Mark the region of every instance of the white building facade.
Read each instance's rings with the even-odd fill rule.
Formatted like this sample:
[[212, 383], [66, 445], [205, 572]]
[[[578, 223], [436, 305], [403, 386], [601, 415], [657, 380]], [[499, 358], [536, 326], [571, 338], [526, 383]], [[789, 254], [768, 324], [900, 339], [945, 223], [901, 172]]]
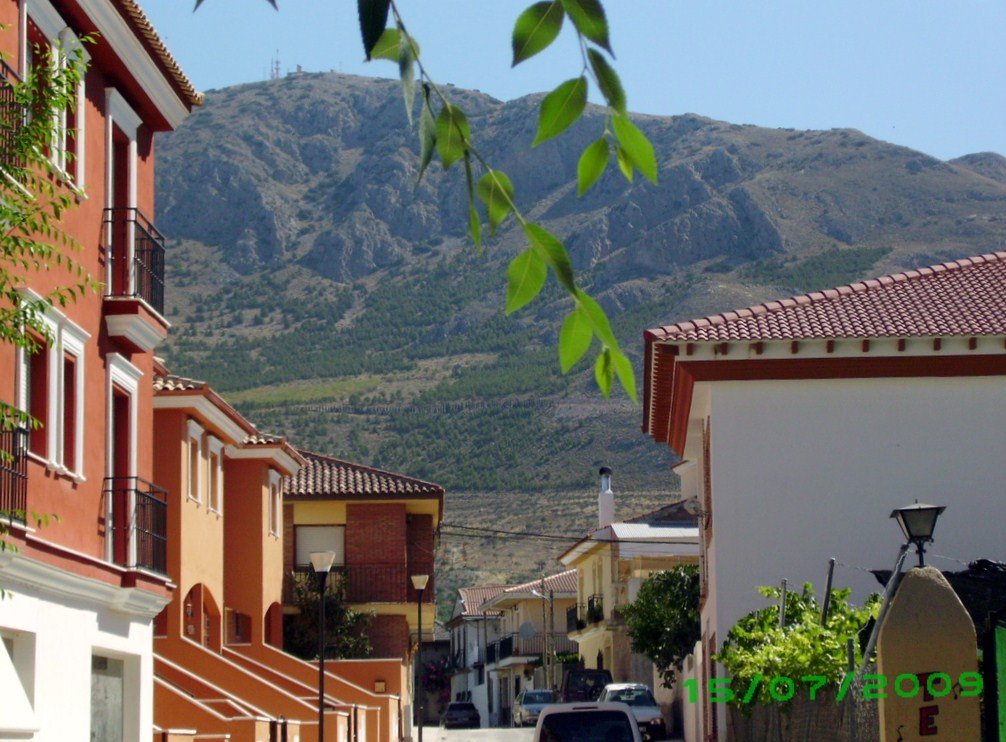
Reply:
[[[748, 612], [766, 606], [755, 587], [810, 581], [822, 591], [830, 557], [839, 561], [835, 587], [850, 586], [857, 603], [881, 587], [867, 570], [892, 568], [902, 534], [889, 516], [893, 509], [917, 501], [947, 506], [936, 531], [930, 560], [946, 569], [957, 566], [937, 554], [966, 562], [980, 557], [1006, 561], [1006, 540], [1001, 536], [1006, 507], [1001, 471], [1006, 442], [1006, 253], [996, 253], [647, 332], [645, 430], [681, 455], [682, 494], [702, 505], [702, 640], [706, 658], [721, 647], [731, 627]], [[705, 709], [705, 739], [725, 739], [725, 711], [719, 707]], [[723, 676], [723, 670], [707, 663], [705, 677]]]

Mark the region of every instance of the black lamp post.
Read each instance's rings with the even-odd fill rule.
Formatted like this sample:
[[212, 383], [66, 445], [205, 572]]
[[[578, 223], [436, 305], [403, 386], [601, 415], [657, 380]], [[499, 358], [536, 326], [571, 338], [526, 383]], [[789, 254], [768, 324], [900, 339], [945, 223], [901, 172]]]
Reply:
[[318, 647], [319, 661], [318, 721], [319, 726], [318, 735], [318, 742], [324, 742], [324, 705], [325, 683], [325, 650], [326, 642], [325, 591], [327, 579], [333, 565], [336, 555], [332, 550], [322, 552], [311, 552], [309, 556], [318, 579], [319, 603]]
[[945, 506], [937, 506], [917, 503], [897, 509], [891, 512], [890, 518], [896, 518], [908, 542], [915, 544], [919, 559], [919, 566], [924, 567], [924, 544], [933, 541], [932, 535], [938, 518], [945, 509]]
[[412, 584], [417, 592], [418, 616], [418, 626], [417, 631], [418, 635], [416, 663], [416, 693], [418, 704], [417, 712], [418, 742], [422, 742], [423, 736], [424, 704], [424, 695], [422, 683], [422, 601], [423, 593], [428, 583], [429, 575], [425, 574], [411, 575]]

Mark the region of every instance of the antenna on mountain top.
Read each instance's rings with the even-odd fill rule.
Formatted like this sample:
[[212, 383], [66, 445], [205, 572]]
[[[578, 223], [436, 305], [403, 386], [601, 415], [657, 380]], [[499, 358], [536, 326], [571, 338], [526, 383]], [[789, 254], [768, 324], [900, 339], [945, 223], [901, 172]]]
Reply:
[[280, 78], [280, 66], [279, 53], [276, 49], [276, 56], [271, 60], [270, 69], [270, 80], [276, 80]]

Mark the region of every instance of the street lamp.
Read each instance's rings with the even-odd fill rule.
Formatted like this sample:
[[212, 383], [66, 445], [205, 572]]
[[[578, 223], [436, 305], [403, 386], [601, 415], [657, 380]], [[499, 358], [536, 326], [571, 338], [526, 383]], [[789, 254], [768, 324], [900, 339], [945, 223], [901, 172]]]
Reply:
[[945, 509], [945, 506], [937, 506], [917, 503], [896, 509], [891, 513], [890, 518], [896, 518], [908, 542], [915, 544], [919, 558], [919, 566], [924, 567], [924, 544], [933, 541], [932, 535], [938, 518]]
[[335, 560], [336, 555], [334, 551], [310, 552], [310, 560], [318, 579], [319, 603], [319, 617], [318, 640], [319, 668], [318, 715], [319, 728], [318, 733], [318, 742], [324, 742], [324, 715], [325, 669], [326, 626], [325, 609], [325, 591], [327, 578]]
[[418, 632], [416, 667], [416, 686], [418, 702], [418, 741], [422, 742], [423, 736], [424, 702], [422, 682], [422, 597], [429, 580], [429, 574], [417, 574], [410, 577], [417, 593], [418, 615]]

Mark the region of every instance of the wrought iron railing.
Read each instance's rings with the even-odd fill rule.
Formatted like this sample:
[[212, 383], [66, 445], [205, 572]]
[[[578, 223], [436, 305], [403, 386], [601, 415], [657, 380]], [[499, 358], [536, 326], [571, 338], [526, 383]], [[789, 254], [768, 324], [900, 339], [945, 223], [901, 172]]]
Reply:
[[106, 259], [109, 264], [109, 279], [106, 291], [108, 296], [140, 298], [161, 315], [164, 311], [165, 238], [137, 207], [105, 208], [104, 232], [106, 243], [105, 247]]
[[27, 505], [27, 456], [29, 431], [22, 428], [0, 430], [0, 516], [15, 521], [24, 522]]
[[586, 627], [586, 622], [583, 616], [585, 607], [581, 604], [576, 604], [567, 608], [566, 615], [566, 625], [567, 633], [573, 633]]
[[551, 653], [568, 653], [577, 651], [577, 644], [562, 633], [554, 633], [550, 635], [539, 633], [524, 637], [517, 633], [502, 637], [498, 643], [498, 656], [500, 660], [506, 659], [513, 656], [520, 657], [540, 657], [546, 650]]
[[107, 530], [111, 539], [112, 562], [130, 569], [146, 569], [162, 574], [167, 574], [167, 491], [139, 477], [107, 477], [105, 481], [105, 495], [109, 504]]
[[588, 598], [586, 618], [587, 622], [591, 624], [600, 622], [604, 619], [603, 600], [603, 595], [595, 594]]
[[22, 167], [24, 163], [16, 158], [17, 140], [18, 135], [25, 122], [26, 112], [25, 108], [16, 98], [14, 85], [22, 83], [19, 75], [6, 63], [0, 61], [0, 166]]
[[[432, 572], [432, 568], [427, 567], [420, 570], [405, 564], [353, 564], [333, 567], [328, 588], [340, 590], [340, 597], [348, 603], [399, 603], [416, 604], [418, 596], [411, 583], [411, 575], [419, 570], [428, 574]], [[294, 602], [293, 576], [289, 576], [285, 583], [284, 602], [290, 603]], [[433, 603], [435, 595], [434, 584], [432, 575], [423, 594], [423, 603]], [[297, 565], [294, 570], [299, 573], [312, 571], [309, 566]]]

